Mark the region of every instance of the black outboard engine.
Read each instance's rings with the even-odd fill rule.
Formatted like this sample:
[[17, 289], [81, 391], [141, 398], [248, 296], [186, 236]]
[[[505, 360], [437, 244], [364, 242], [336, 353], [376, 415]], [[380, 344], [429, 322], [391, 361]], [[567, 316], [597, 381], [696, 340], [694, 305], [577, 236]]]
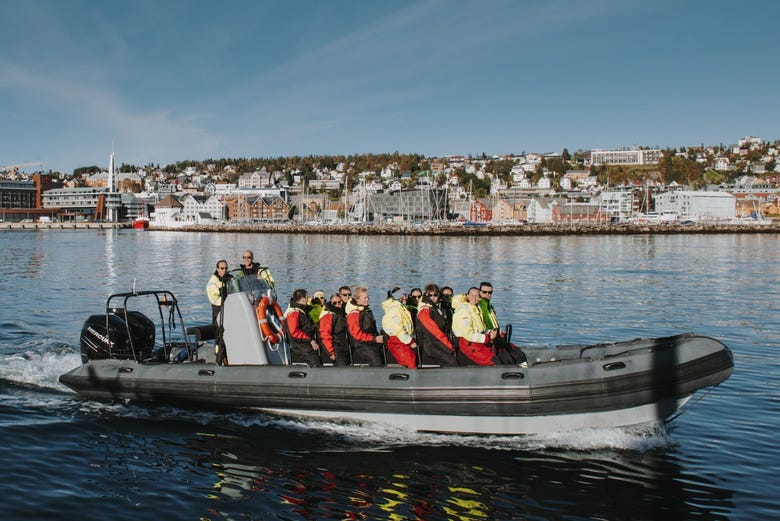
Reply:
[[85, 322], [82, 328], [80, 337], [82, 364], [94, 359], [132, 359], [140, 362], [153, 351], [155, 339], [155, 324], [141, 312], [135, 311], [125, 312], [122, 308], [108, 315], [92, 315]]

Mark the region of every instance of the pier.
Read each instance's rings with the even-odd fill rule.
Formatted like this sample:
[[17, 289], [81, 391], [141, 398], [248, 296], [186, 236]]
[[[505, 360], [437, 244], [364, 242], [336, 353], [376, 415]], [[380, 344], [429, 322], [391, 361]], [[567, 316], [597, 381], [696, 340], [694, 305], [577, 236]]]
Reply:
[[48, 222], [44, 223], [36, 222], [28, 222], [24, 223], [18, 222], [0, 222], [0, 231], [5, 230], [106, 230], [132, 228], [132, 223], [84, 222]]

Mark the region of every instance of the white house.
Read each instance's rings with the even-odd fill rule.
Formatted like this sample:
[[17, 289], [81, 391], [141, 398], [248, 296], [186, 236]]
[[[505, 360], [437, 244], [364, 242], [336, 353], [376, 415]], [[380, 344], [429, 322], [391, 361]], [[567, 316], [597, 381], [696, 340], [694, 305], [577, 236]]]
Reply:
[[530, 223], [553, 223], [553, 207], [556, 203], [552, 199], [542, 198], [531, 198], [528, 204], [527, 211], [527, 221]]
[[546, 190], [551, 188], [551, 182], [549, 178], [545, 176], [541, 178], [540, 178], [536, 184], [536, 187], [541, 190]]
[[731, 169], [729, 159], [726, 157], [717, 157], [713, 164], [713, 168], [717, 171], [727, 171]]

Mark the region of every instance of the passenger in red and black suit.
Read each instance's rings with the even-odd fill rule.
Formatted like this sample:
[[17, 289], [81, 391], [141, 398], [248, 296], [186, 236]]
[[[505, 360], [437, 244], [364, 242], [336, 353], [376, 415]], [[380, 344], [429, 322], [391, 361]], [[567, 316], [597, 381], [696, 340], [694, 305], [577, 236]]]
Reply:
[[317, 333], [317, 327], [309, 315], [308, 296], [305, 289], [297, 289], [293, 294], [288, 308], [285, 312], [285, 321], [290, 339], [290, 346], [292, 354], [292, 362], [304, 362], [310, 367], [317, 367], [322, 365], [319, 349], [319, 345], [316, 339]]
[[458, 366], [454, 347], [449, 337], [451, 328], [450, 320], [438, 305], [440, 294], [439, 287], [435, 284], [430, 283], [425, 286], [423, 295], [418, 305], [417, 320], [417, 338], [421, 351], [421, 360], [423, 364], [437, 364], [443, 366]]
[[318, 326], [321, 343], [325, 351], [323, 351], [323, 357], [327, 356], [332, 361], [334, 366], [347, 366], [351, 364], [351, 360], [347, 335], [347, 323], [346, 314], [344, 308], [344, 301], [338, 293], [334, 293], [320, 314]]
[[369, 300], [368, 289], [359, 285], [353, 292], [353, 298], [348, 302], [346, 307], [348, 332], [354, 346], [353, 362], [357, 364], [364, 363], [374, 367], [384, 366], [383, 345], [384, 337], [378, 334], [376, 322], [372, 311], [368, 305]]

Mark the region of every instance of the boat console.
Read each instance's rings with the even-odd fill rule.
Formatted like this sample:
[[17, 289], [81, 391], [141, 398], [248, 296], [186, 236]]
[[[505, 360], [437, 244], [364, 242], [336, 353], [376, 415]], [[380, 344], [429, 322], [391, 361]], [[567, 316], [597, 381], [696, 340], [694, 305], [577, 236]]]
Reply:
[[[247, 275], [238, 270], [228, 284], [228, 294], [218, 320], [223, 327], [223, 341], [225, 345], [228, 359], [230, 365], [289, 365], [290, 360], [289, 348], [284, 338], [283, 325], [284, 318], [280, 307], [276, 302], [276, 293], [271, 278], [263, 273]], [[262, 324], [267, 324], [265, 329], [277, 334], [264, 336]], [[278, 341], [273, 343], [274, 335]]]

